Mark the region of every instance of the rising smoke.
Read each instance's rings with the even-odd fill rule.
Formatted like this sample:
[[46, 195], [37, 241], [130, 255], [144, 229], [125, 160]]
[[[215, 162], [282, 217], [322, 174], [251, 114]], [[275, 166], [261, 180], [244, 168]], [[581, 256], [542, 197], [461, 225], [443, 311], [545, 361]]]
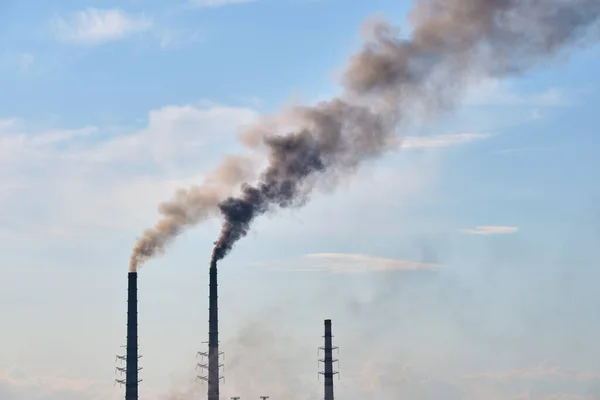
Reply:
[[243, 157], [228, 156], [222, 160], [218, 167], [208, 175], [202, 185], [178, 190], [172, 200], [161, 204], [158, 211], [164, 216], [153, 228], [146, 231], [133, 250], [130, 262], [130, 271], [136, 271], [141, 264], [157, 254], [161, 254], [169, 243], [186, 228], [193, 226], [219, 213], [219, 204], [223, 198], [232, 194], [237, 186], [243, 181], [254, 178], [253, 173], [255, 169], [251, 160]]
[[[255, 169], [244, 170], [237, 161], [221, 167], [213, 183], [177, 193], [174, 199], [160, 206], [163, 218], [141, 238], [132, 255], [131, 268], [135, 270], [144, 261], [163, 251], [166, 245], [185, 229], [220, 212], [224, 218], [222, 230], [213, 252], [213, 263], [225, 257], [239, 239], [245, 236], [256, 217], [276, 208], [297, 207], [305, 205], [312, 190], [318, 182], [348, 174], [365, 161], [379, 156], [387, 150], [408, 113], [417, 105], [428, 117], [452, 106], [468, 85], [482, 78], [513, 76], [552, 60], [553, 56], [570, 47], [595, 42], [598, 37], [598, 22], [600, 14], [600, 0], [417, 0], [409, 18], [413, 29], [410, 37], [402, 38], [395, 28], [382, 19], [368, 20], [364, 28], [365, 42], [361, 50], [351, 58], [342, 78], [343, 92], [340, 96], [313, 106], [292, 108], [275, 117], [276, 122], [264, 119], [242, 137], [243, 142], [253, 155], [267, 149], [268, 165], [259, 175]], [[232, 167], [237, 178], [221, 181], [218, 177]], [[242, 179], [245, 170], [250, 177], [259, 177], [257, 182], [251, 184], [249, 179]], [[233, 194], [242, 181], [241, 194]]]

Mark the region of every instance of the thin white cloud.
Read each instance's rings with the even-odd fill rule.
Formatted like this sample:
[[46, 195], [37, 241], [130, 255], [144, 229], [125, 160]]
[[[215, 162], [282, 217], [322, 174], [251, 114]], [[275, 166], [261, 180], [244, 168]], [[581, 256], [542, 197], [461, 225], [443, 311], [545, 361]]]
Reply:
[[255, 2], [259, 0], [189, 0], [190, 5], [197, 7], [219, 7], [229, 5], [246, 3]]
[[561, 107], [573, 105], [573, 101], [569, 97], [565, 91], [558, 88], [550, 88], [540, 92], [528, 93], [521, 93], [512, 88], [508, 82], [497, 79], [488, 79], [483, 81], [478, 85], [469, 88], [465, 97], [464, 104], [472, 106], [519, 106], [542, 107]]
[[510, 148], [497, 151], [496, 154], [503, 155], [522, 153], [526, 153], [541, 152], [550, 151], [553, 149], [549, 148], [542, 148], [528, 147], [524, 147], [522, 148]]
[[448, 134], [432, 136], [416, 137], [407, 137], [399, 142], [400, 147], [404, 149], [438, 148], [443, 147], [449, 147], [464, 144], [487, 138], [491, 135], [484, 133], [459, 133], [457, 134]]
[[14, 119], [0, 120], [0, 166], [4, 168], [4, 173], [9, 172], [11, 173], [25, 166], [39, 165], [52, 159], [58, 154], [48, 151], [55, 146], [91, 135], [97, 131], [96, 127], [90, 126], [74, 129], [49, 129], [41, 132], [29, 131], [22, 120]]
[[168, 50], [179, 49], [185, 46], [205, 41], [205, 35], [201, 32], [197, 30], [192, 30], [176, 28], [166, 29], [156, 30], [156, 37], [159, 47], [163, 50]]
[[519, 227], [507, 226], [478, 226], [471, 229], [462, 229], [461, 232], [466, 234], [477, 235], [494, 235], [511, 234], [515, 233], [519, 231]]
[[258, 113], [249, 108], [214, 105], [209, 104], [205, 107], [198, 107], [193, 105], [173, 106], [167, 106], [148, 112], [147, 126], [135, 132], [119, 136], [71, 155], [90, 162], [107, 163], [119, 162], [128, 164], [150, 162], [173, 168], [197, 159], [202, 147], [213, 141], [232, 138], [239, 128], [256, 120]]
[[131, 15], [120, 9], [105, 9], [89, 8], [74, 13], [66, 17], [56, 17], [52, 22], [52, 28], [57, 39], [64, 42], [76, 44], [89, 45], [100, 44], [123, 39], [135, 34], [149, 30], [153, 24], [152, 19], [143, 15]]
[[[6, 211], [3, 223], [4, 235], [14, 232], [16, 241], [30, 234], [40, 237], [77, 237], [102, 235], [119, 231], [137, 235], [157, 218], [157, 204], [168, 199], [177, 188], [190, 186], [202, 182], [202, 172], [209, 171], [224, 154], [236, 152], [238, 131], [245, 125], [254, 122], [259, 115], [255, 110], [245, 107], [231, 107], [207, 102], [196, 105], [171, 105], [151, 110], [135, 129], [105, 128], [100, 126], [76, 127], [69, 129], [33, 129], [30, 123], [13, 118], [1, 120], [0, 137], [0, 206]], [[408, 171], [391, 168], [368, 169], [360, 171], [352, 182], [346, 182], [347, 195], [357, 204], [372, 204], [373, 198], [397, 208], [399, 196], [411, 196], [421, 191], [428, 180], [429, 166], [420, 164]], [[400, 264], [386, 264], [380, 260], [373, 263], [372, 268], [400, 268]], [[38, 192], [40, 196], [31, 196], [32, 187]], [[360, 269], [359, 261], [354, 260], [355, 269]], [[33, 219], [31, 209], [37, 210]], [[411, 267], [405, 263], [402, 268]]]
[[[438, 264], [417, 262], [403, 259], [389, 258], [385, 258], [362, 254], [340, 253], [315, 253], [308, 254], [299, 260], [278, 261], [277, 265], [283, 264], [287, 266], [272, 268], [290, 272], [328, 272], [334, 274], [348, 274], [378, 272], [391, 271], [402, 271], [425, 270], [436, 269], [442, 266]], [[268, 267], [271, 263], [261, 264]]]
[[[20, 236], [30, 232], [42, 235], [62, 236], [102, 229], [139, 231], [156, 218], [156, 205], [167, 198], [176, 188], [197, 183], [202, 179], [197, 172], [207, 170], [212, 166], [213, 157], [220, 157], [220, 152], [231, 150], [229, 143], [234, 142], [239, 127], [254, 120], [258, 114], [250, 109], [207, 104], [203, 106], [168, 106], [148, 112], [146, 125], [133, 131], [117, 132], [93, 126], [73, 129], [33, 129], [24, 121], [13, 118], [0, 120], [0, 206], [11, 218], [2, 235], [8, 234], [7, 229]], [[35, 220], [31, 216], [31, 208], [37, 209]], [[43, 195], [31, 196], [33, 189]]]

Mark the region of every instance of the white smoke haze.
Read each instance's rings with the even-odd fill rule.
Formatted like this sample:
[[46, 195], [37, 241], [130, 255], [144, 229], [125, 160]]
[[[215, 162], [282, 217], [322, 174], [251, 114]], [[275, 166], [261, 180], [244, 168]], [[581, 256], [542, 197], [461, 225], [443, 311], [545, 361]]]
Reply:
[[[317, 291], [279, 298], [280, 306], [267, 307], [236, 320], [235, 331], [224, 331], [222, 346], [225, 379], [220, 388], [222, 397], [260, 398], [263, 394], [273, 399], [286, 398], [305, 400], [322, 398], [323, 379], [317, 380], [318, 361], [317, 347], [322, 346], [323, 319], [333, 316], [334, 345], [341, 348], [333, 355], [339, 359], [340, 379], [334, 380], [336, 398], [355, 400], [366, 398], [396, 399], [400, 398], [474, 400], [513, 399], [527, 391], [534, 400], [567, 398], [580, 399], [598, 399], [595, 395], [600, 387], [600, 372], [583, 366], [574, 369], [530, 355], [517, 357], [531, 341], [540, 341], [533, 335], [508, 342], [478, 326], [488, 326], [495, 317], [486, 313], [485, 318], [477, 313], [487, 308], [486, 303], [474, 310], [466, 308], [465, 304], [484, 303], [486, 288], [467, 288], [450, 272], [419, 271], [414, 273], [398, 272], [383, 273], [377, 277], [363, 277], [358, 280], [336, 278], [334, 283], [326, 280]], [[158, 398], [165, 400], [191, 400], [205, 396], [207, 386], [195, 381], [192, 371], [187, 380], [172, 392]], [[556, 359], [558, 341], [541, 346], [546, 357]], [[304, 308], [312, 310], [320, 304], [323, 311], [311, 317], [303, 315]], [[511, 312], [516, 315], [525, 315], [533, 310], [530, 303], [525, 310], [515, 307]], [[371, 296], [360, 296], [352, 282], [371, 291]], [[500, 367], [508, 355], [511, 367]], [[584, 341], [588, 346], [594, 335], [586, 335]], [[340, 312], [344, 305], [350, 314]]]
[[[317, 381], [317, 347], [323, 345], [323, 319], [332, 318], [334, 346], [339, 346], [339, 379], [334, 380], [336, 398], [354, 400], [367, 398], [398, 399], [506, 400], [597, 399], [600, 392], [600, 370], [595, 315], [595, 283], [599, 274], [596, 268], [572, 268], [582, 263], [592, 265], [596, 257], [588, 253], [587, 258], [579, 259], [586, 246], [571, 242], [563, 251], [539, 254], [531, 243], [515, 235], [512, 242], [482, 244], [485, 255], [477, 263], [477, 279], [465, 272], [467, 265], [455, 265], [451, 254], [444, 250], [443, 240], [426, 237], [414, 244], [414, 250], [422, 252], [414, 261], [444, 265], [449, 267], [408, 271], [383, 271], [359, 275], [320, 275], [308, 291], [294, 291], [296, 274], [285, 285], [286, 295], [279, 294], [248, 312], [232, 315], [232, 303], [256, 291], [268, 291], [277, 279], [255, 285], [233, 300], [231, 292], [221, 293], [229, 298], [221, 307], [225, 325], [221, 335], [225, 381], [221, 388], [222, 397], [257, 398], [262, 395], [303, 400], [322, 398], [323, 380]], [[191, 400], [205, 395], [206, 387], [196, 383], [197, 397], [175, 397], [171, 399]], [[588, 233], [593, 242], [600, 238], [593, 222]], [[582, 230], [582, 225], [577, 220], [573, 229]], [[468, 247], [455, 249], [462, 253], [470, 251]], [[565, 232], [566, 243], [571, 232]]]
[[[456, 105], [469, 85], [485, 79], [514, 76], [556, 60], [578, 46], [595, 43], [598, 36], [598, 22], [600, 2], [595, 0], [422, 0], [416, 2], [409, 18], [412, 28], [410, 36], [406, 40], [399, 37], [397, 28], [380, 18], [367, 20], [363, 28], [364, 44], [361, 50], [351, 57], [343, 75], [343, 94], [336, 98], [306, 107], [295, 107], [261, 121], [241, 136], [241, 141], [252, 154], [269, 153], [269, 165], [261, 171], [253, 170], [249, 177], [213, 182], [177, 192], [173, 200], [158, 207], [163, 219], [145, 233], [133, 250], [130, 268], [135, 271], [143, 262], [163, 252], [168, 244], [185, 230], [222, 212], [225, 220], [215, 253], [217, 259], [224, 257], [237, 241], [245, 235], [256, 217], [277, 207], [298, 207], [306, 204], [313, 189], [322, 180], [336, 181], [330, 177], [351, 174], [365, 161], [379, 157], [387, 151], [390, 139], [396, 136], [403, 122], [417, 107], [425, 118], [435, 118], [439, 113]], [[238, 197], [230, 197], [243, 181], [247, 185]], [[299, 128], [281, 135], [281, 129], [291, 124]], [[228, 175], [226, 162], [214, 176]], [[239, 170], [241, 166], [235, 161], [230, 167]]]

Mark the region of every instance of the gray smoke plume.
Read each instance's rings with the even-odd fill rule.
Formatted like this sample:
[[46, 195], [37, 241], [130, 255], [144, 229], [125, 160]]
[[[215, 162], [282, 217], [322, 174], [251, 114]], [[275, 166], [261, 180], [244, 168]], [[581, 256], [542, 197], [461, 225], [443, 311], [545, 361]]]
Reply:
[[219, 203], [227, 196], [231, 195], [240, 183], [248, 179], [254, 179], [254, 166], [250, 159], [239, 157], [229, 156], [222, 160], [218, 167], [207, 176], [205, 181], [202, 185], [178, 190], [173, 199], [160, 205], [158, 210], [164, 217], [151, 229], [147, 229], [132, 251], [129, 270], [133, 272], [144, 262], [157, 254], [161, 254], [169, 243], [186, 228], [193, 226], [219, 213]]
[[[334, 99], [307, 107], [296, 107], [278, 116], [275, 126], [263, 120], [243, 138], [251, 151], [268, 150], [268, 165], [255, 184], [243, 183], [240, 195], [223, 198], [212, 196], [206, 210], [202, 202], [175, 201], [177, 212], [173, 213], [163, 205], [161, 211], [166, 217], [142, 238], [132, 257], [135, 265], [164, 249], [164, 245], [183, 230], [219, 210], [224, 217], [223, 227], [213, 253], [214, 261], [222, 259], [239, 239], [247, 234], [252, 222], [257, 216], [277, 208], [303, 206], [316, 183], [350, 173], [364, 161], [377, 157], [390, 148], [390, 144], [402, 122], [417, 105], [428, 117], [450, 107], [458, 100], [468, 85], [486, 77], [500, 78], [519, 74], [550, 61], [563, 50], [597, 41], [600, 0], [417, 0], [409, 18], [413, 28], [410, 37], [402, 38], [395, 28], [382, 19], [368, 20], [364, 30], [365, 42], [361, 50], [351, 58], [342, 78], [344, 92]], [[291, 125], [293, 129], [282, 134], [278, 131]], [[196, 196], [203, 197], [201, 186]], [[202, 218], [186, 218], [201, 214]]]

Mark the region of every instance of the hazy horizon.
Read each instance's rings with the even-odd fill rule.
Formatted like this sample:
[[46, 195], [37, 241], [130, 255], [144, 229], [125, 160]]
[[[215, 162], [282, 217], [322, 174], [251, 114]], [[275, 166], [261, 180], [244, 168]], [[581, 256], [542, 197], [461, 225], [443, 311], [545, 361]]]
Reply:
[[[486, 77], [469, 86], [456, 108], [429, 121], [420, 114], [398, 132], [403, 140], [398, 148], [344, 176], [334, 192], [321, 182], [305, 207], [262, 215], [219, 266], [220, 349], [226, 354], [221, 397], [322, 399], [317, 350], [322, 345], [323, 319], [332, 319], [340, 376], [334, 380], [336, 399], [356, 400], [364, 397], [460, 400], [600, 400], [599, 294], [600, 193], [595, 172], [600, 170], [597, 107], [600, 91], [600, 53], [595, 34], [586, 46], [576, 46], [515, 78]], [[168, 1], [163, 0], [22, 2], [9, 0], [0, 4], [0, 92], [0, 236], [0, 400], [91, 400], [124, 398], [124, 389], [114, 384], [117, 354], [124, 354], [129, 257], [139, 237], [159, 220], [158, 204], [172, 198], [176, 189], [199, 184], [224, 155], [240, 153], [239, 133], [263, 116], [291, 104], [313, 104], [340, 94], [340, 72], [361, 46], [360, 29], [367, 16], [384, 15], [408, 36], [411, 1], [376, 0], [351, 4], [342, 0]], [[208, 266], [222, 221], [215, 217], [183, 232], [164, 254], [147, 261], [139, 271], [140, 399], [185, 400], [205, 397], [207, 388], [196, 381], [196, 352], [205, 350], [208, 333]]]

